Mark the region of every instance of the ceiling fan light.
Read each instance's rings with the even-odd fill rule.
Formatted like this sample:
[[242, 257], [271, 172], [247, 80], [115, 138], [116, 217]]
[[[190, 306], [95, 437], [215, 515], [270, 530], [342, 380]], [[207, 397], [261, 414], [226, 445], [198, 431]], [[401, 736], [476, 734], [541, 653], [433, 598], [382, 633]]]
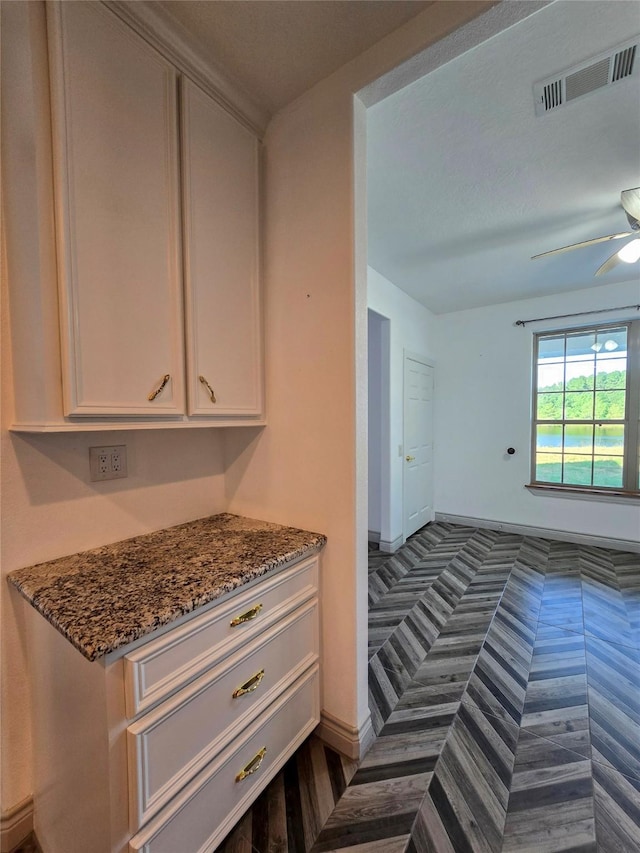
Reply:
[[634, 239], [621, 248], [617, 254], [618, 258], [625, 263], [633, 263], [640, 260], [640, 239]]

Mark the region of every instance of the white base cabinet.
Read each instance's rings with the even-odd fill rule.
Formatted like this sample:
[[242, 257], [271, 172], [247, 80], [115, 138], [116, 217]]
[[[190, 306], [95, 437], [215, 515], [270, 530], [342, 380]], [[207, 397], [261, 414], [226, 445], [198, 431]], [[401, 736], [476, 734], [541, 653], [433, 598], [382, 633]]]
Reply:
[[226, 596], [154, 635], [98, 662], [89, 663], [31, 607], [29, 612], [36, 765], [35, 830], [45, 853], [163, 853], [203, 853], [214, 850], [261, 791], [319, 722], [318, 558], [314, 555]]
[[291, 754], [314, 729], [318, 721], [318, 670], [317, 665], [298, 681], [250, 728], [242, 739], [236, 742], [186, 789], [179, 793], [167, 812], [132, 838], [129, 848], [132, 853], [175, 853], [179, 851], [202, 853], [214, 850]]

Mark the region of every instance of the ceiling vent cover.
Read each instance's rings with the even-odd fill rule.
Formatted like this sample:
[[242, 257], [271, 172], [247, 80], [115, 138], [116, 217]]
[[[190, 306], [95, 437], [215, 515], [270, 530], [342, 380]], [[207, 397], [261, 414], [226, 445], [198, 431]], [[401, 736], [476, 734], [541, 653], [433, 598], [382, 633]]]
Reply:
[[534, 85], [535, 115], [542, 115], [554, 110], [571, 101], [625, 79], [638, 76], [640, 64], [637, 60], [637, 39], [634, 43], [626, 44], [586, 61], [551, 78], [540, 82]]
[[637, 46], [634, 45], [615, 54], [614, 59], [614, 65], [612, 78], [612, 82], [619, 80], [632, 75], [634, 65]]

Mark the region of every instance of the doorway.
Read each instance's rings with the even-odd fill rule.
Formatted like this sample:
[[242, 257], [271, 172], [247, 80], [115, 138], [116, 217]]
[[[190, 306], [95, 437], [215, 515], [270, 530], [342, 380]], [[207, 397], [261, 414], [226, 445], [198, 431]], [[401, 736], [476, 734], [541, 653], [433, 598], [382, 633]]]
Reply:
[[423, 339], [425, 329], [408, 310], [411, 306], [395, 306], [391, 316], [386, 316], [370, 307], [368, 312], [368, 541], [378, 544], [381, 552], [394, 553], [410, 535], [433, 519], [433, 429], [434, 363], [428, 358], [403, 348], [401, 340], [417, 346]]
[[390, 412], [390, 320], [369, 308], [368, 313], [368, 528], [368, 540], [382, 546], [380, 550], [386, 550], [385, 545], [389, 540], [390, 528], [391, 487], [390, 478], [390, 430], [389, 426]]
[[405, 351], [404, 357], [403, 425], [404, 441], [403, 512], [403, 538], [406, 539], [434, 518], [433, 503], [433, 413], [434, 367], [428, 359]]

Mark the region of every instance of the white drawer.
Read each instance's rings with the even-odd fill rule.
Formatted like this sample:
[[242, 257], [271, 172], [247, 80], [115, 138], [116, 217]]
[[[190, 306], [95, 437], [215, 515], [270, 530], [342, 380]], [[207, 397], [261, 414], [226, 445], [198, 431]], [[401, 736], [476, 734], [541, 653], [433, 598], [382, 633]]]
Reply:
[[[130, 804], [130, 831], [134, 833], [166, 804], [192, 778], [237, 736], [242, 734], [251, 720], [288, 688], [304, 671], [317, 662], [319, 648], [317, 602], [315, 598], [257, 637], [249, 647], [245, 647], [127, 728]], [[254, 690], [235, 697], [233, 692], [244, 686], [255, 686]]]
[[[301, 678], [260, 717], [246, 734], [203, 770], [193, 782], [177, 795], [167, 808], [130, 841], [130, 853], [176, 853], [181, 850], [190, 853], [210, 853], [234, 825], [249, 805], [275, 775], [292, 753], [312, 731], [319, 719], [318, 667], [316, 666]], [[236, 781], [238, 774], [245, 768], [255, 767], [258, 761], [252, 762], [263, 748], [267, 748], [262, 761], [256, 771], [240, 781]]]
[[[211, 608], [164, 635], [125, 655], [125, 686], [126, 714], [130, 719], [173, 693], [239, 647], [245, 644], [286, 614], [317, 593], [318, 581], [318, 557], [313, 556], [278, 573], [269, 580], [261, 579], [257, 585], [245, 588], [214, 603]], [[258, 605], [262, 605], [254, 617], [232, 626], [231, 621], [248, 613], [250, 618]]]

